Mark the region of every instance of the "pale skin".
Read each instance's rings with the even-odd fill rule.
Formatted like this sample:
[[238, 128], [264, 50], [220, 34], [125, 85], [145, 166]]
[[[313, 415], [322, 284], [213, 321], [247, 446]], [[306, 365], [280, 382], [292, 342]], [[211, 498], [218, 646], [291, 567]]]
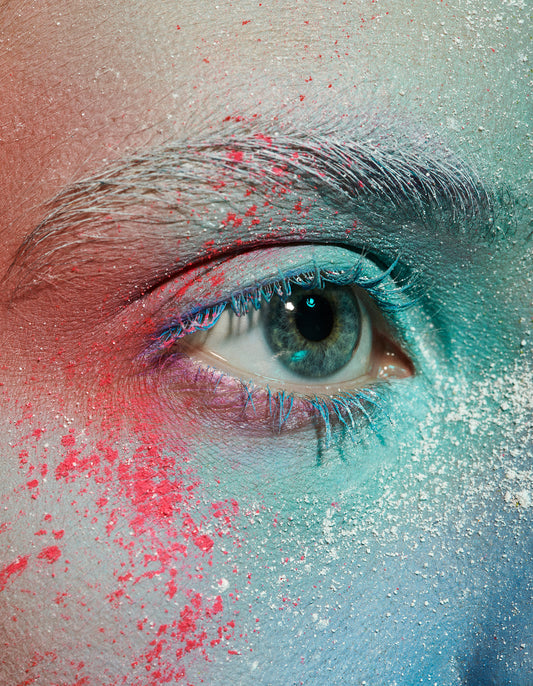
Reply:
[[[0, 472], [0, 683], [18, 684], [363, 684], [528, 684], [533, 680], [532, 551], [531, 209], [528, 205], [531, 158], [527, 129], [531, 118], [529, 16], [522, 2], [274, 2], [16, 2], [0, 3], [0, 241], [0, 351], [3, 457]], [[328, 436], [322, 415], [294, 414], [283, 424], [256, 420], [263, 403], [259, 394], [237, 413], [214, 404], [212, 389], [165, 356], [163, 364], [147, 362], [146, 352], [176, 312], [184, 314], [272, 275], [295, 245], [305, 260], [312, 243], [318, 261], [324, 245], [392, 260], [399, 258], [419, 285], [415, 304], [395, 316], [365, 297], [376, 328], [393, 332], [394, 373], [378, 414], [355, 416], [355, 430], [333, 421]], [[355, 208], [290, 182], [274, 201], [274, 182], [295, 159], [275, 138], [289, 137], [363, 143], [390, 163], [427, 157], [419, 176], [433, 184], [446, 176], [456, 214], [439, 214], [444, 195], [427, 199], [427, 213], [398, 219], [406, 205]], [[177, 150], [165, 170], [165, 193], [189, 212], [182, 224], [151, 222], [160, 197], [131, 183], [126, 209], [100, 201], [81, 193], [57, 243], [47, 238], [22, 261], [20, 247], [58, 209], [51, 201], [87, 178], [128, 179], [132, 157], [145, 159]], [[254, 149], [279, 151], [279, 165], [264, 182], [265, 158], [241, 168]], [[237, 244], [243, 264], [231, 260], [208, 279], [202, 269], [230, 251]], [[240, 356], [239, 364], [259, 359], [256, 348]], [[383, 382], [368, 373], [363, 385], [373, 388]], [[209, 155], [203, 178], [193, 167]], [[224, 379], [220, 384], [230, 406], [234, 399]], [[293, 392], [282, 377], [272, 387]]]

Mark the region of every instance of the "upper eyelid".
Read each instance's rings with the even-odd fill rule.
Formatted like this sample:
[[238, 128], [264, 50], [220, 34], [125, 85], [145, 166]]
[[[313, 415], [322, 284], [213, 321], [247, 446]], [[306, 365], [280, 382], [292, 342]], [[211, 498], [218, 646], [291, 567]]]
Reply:
[[[259, 309], [261, 301], [269, 301], [275, 294], [285, 298], [290, 294], [292, 286], [305, 286], [309, 288], [321, 288], [329, 284], [357, 286], [365, 290], [381, 309], [388, 312], [393, 312], [410, 306], [418, 299], [415, 290], [416, 282], [409, 271], [404, 271], [401, 281], [392, 277], [396, 268], [401, 264], [398, 256], [389, 261], [388, 267], [381, 269], [363, 252], [353, 253], [353, 264], [349, 266], [345, 263], [344, 268], [320, 268], [316, 262], [311, 270], [309, 262], [304, 268], [290, 270], [282, 279], [269, 278], [260, 283], [255, 283], [249, 287], [229, 293], [224, 297], [214, 300], [205, 300], [202, 304], [183, 310], [183, 305], [177, 317], [166, 319], [165, 323], [151, 336], [152, 342], [142, 356], [149, 355], [161, 345], [165, 348], [168, 343], [196, 330], [210, 328], [228, 306], [237, 314], [244, 314], [252, 308]], [[171, 295], [167, 300], [171, 308], [180, 307], [180, 302], [176, 303]], [[194, 279], [195, 285], [200, 288], [202, 284], [202, 276]], [[388, 278], [393, 284], [383, 291], [383, 284]], [[369, 275], [369, 265], [373, 265], [376, 270], [373, 275]]]
[[[271, 278], [235, 292], [225, 302], [232, 307], [236, 314], [240, 314], [239, 303], [252, 305], [257, 296], [268, 301], [272, 295], [277, 295], [283, 298], [289, 296], [292, 286], [303, 286], [307, 288], [323, 288], [327, 282], [339, 285], [358, 285], [374, 294], [374, 288], [394, 272], [401, 260], [398, 256], [386, 266], [380, 274], [374, 277], [365, 277], [357, 278], [362, 269], [362, 261], [364, 257], [364, 252], [359, 253], [361, 259], [356, 265], [342, 269], [322, 269], [315, 263], [312, 269], [305, 270], [297, 269], [280, 276], [276, 279]], [[219, 302], [214, 302], [202, 307], [197, 308], [196, 311], [215, 306]], [[383, 302], [384, 307], [395, 307], [388, 302]], [[403, 281], [406, 285], [409, 281], [404, 277]], [[195, 314], [194, 310], [189, 314]]]

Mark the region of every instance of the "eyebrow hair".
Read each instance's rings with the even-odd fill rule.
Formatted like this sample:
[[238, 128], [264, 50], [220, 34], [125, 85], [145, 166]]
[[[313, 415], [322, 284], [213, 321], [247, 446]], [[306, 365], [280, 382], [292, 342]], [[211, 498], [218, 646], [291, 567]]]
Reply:
[[[101, 246], [135, 247], [135, 233], [125, 230], [118, 233], [112, 227], [133, 225], [137, 229], [171, 231], [176, 238], [191, 236], [191, 216], [199, 208], [224, 202], [231, 204], [231, 188], [239, 185], [270, 196], [274, 205], [288, 191], [305, 194], [313, 193], [329, 206], [370, 224], [389, 220], [393, 223], [416, 221], [427, 225], [432, 217], [446, 218], [442, 230], [479, 234], [482, 240], [491, 240], [500, 231], [495, 222], [495, 194], [489, 191], [476, 172], [447, 148], [431, 137], [393, 131], [385, 126], [331, 129], [318, 128], [312, 133], [296, 128], [274, 131], [244, 124], [236, 118], [227, 117], [225, 135], [210, 135], [169, 144], [121, 159], [95, 174], [65, 188], [46, 205], [46, 217], [25, 239], [16, 254], [4, 280], [11, 301], [23, 297], [35, 287], [55, 281], [54, 266], [75, 254], [77, 265], [92, 260]], [[201, 222], [204, 231], [220, 234], [220, 223], [204, 218]]]

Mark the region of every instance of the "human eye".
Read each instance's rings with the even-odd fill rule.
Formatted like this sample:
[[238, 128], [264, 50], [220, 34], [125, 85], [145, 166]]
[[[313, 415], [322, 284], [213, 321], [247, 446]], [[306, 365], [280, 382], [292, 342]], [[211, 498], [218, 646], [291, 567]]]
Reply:
[[252, 431], [290, 431], [319, 423], [328, 435], [336, 423], [352, 429], [361, 420], [369, 420], [380, 403], [380, 389], [394, 381], [414, 375], [414, 365], [398, 338], [393, 316], [412, 302], [411, 283], [396, 258], [383, 265], [367, 253], [324, 244], [260, 249], [209, 263], [162, 289], [158, 315], [164, 322], [151, 334], [149, 343], [140, 356], [148, 378], [155, 377], [171, 399], [223, 421], [244, 424]]

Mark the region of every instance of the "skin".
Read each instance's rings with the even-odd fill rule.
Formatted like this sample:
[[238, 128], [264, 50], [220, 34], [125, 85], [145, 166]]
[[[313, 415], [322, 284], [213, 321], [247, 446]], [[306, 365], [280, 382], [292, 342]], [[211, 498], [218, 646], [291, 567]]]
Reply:
[[[523, 3], [478, 2], [226, 3], [57, 1], [1, 3], [0, 214], [2, 453], [0, 472], [0, 682], [14, 684], [301, 684], [348, 683], [527, 684], [533, 682], [532, 541], [531, 209], [529, 205], [529, 16]], [[190, 242], [172, 240], [152, 226], [125, 221], [119, 250], [93, 240], [83, 258], [75, 246], [42, 274], [28, 256], [29, 274], [41, 275], [36, 287], [24, 289], [9, 270], [23, 240], [48, 216], [47, 202], [67, 187], [127, 158], [170, 144], [227, 135], [230, 115], [232, 131], [251, 135], [330, 126], [335, 132], [357, 115], [375, 121], [376, 137], [431, 135], [437, 149], [451, 149], [473, 169], [495, 198], [496, 239], [472, 218], [473, 231], [445, 230], [438, 216], [424, 228], [413, 220], [396, 230], [364, 223], [347, 235], [348, 209], [320, 228], [328, 209], [313, 201], [308, 220], [270, 221], [267, 209], [247, 235], [261, 251], [273, 243], [306, 246], [303, 239], [399, 255], [420, 280], [417, 304], [392, 318], [397, 343], [414, 364], [414, 375], [395, 381], [384, 395], [372, 429], [362, 417], [349, 435], [334, 425], [329, 442], [317, 422], [277, 432], [248, 418], [226, 418], [201, 389], [192, 391], [172, 365], [159, 373], [138, 363], [155, 329], [164, 323], [160, 285], [201, 298], [217, 288], [205, 277], [187, 280], [187, 270], [215, 253], [194, 222]], [[236, 228], [230, 224], [216, 238], [217, 251], [236, 243]], [[247, 184], [232, 170], [236, 204], [246, 201]], [[185, 270], [173, 283], [171, 266], [183, 260]], [[253, 201], [273, 189], [266, 183], [253, 189]], [[210, 209], [208, 196], [195, 206], [201, 217]], [[256, 262], [245, 269], [252, 284]]]

